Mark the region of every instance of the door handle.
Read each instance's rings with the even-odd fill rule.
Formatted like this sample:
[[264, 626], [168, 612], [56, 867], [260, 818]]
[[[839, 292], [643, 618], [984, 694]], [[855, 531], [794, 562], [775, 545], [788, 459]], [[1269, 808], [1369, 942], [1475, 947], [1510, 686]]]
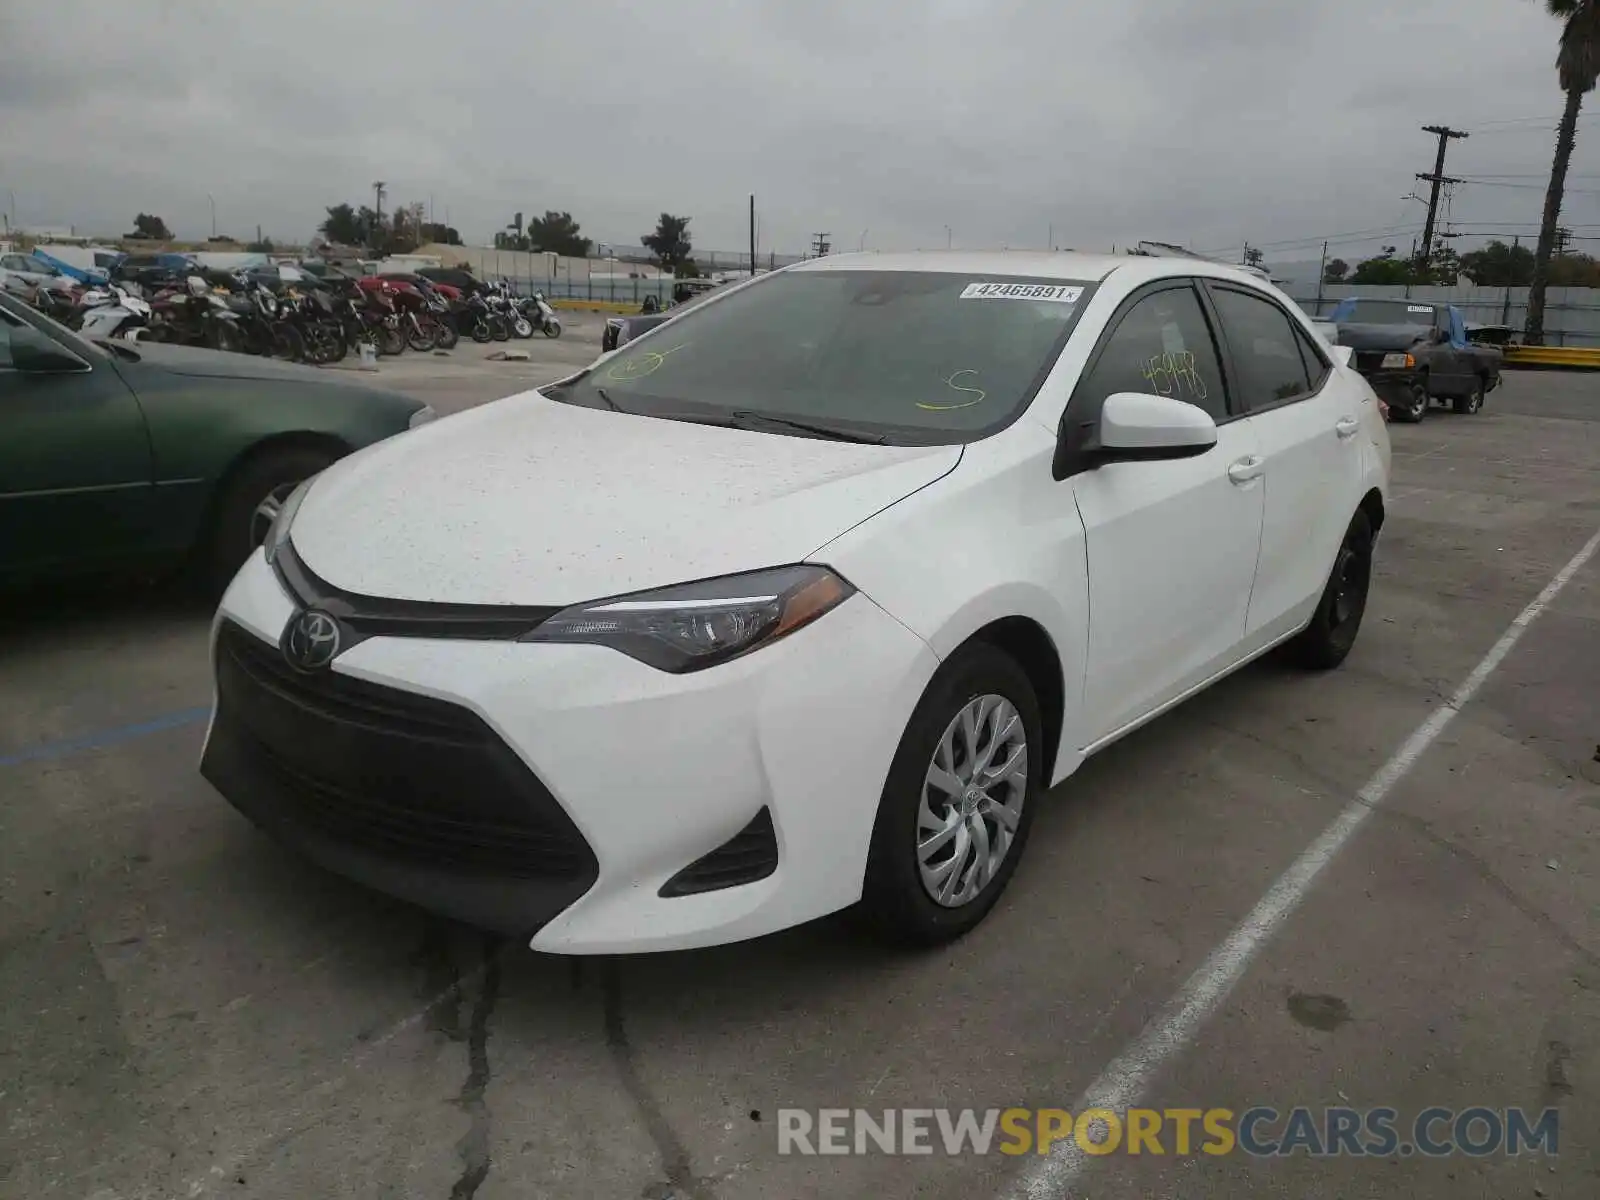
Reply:
[[1244, 485], [1259, 478], [1264, 473], [1264, 457], [1257, 455], [1253, 455], [1238, 460], [1228, 467], [1228, 476], [1232, 482], [1239, 485]]
[[1339, 419], [1335, 425], [1335, 431], [1340, 439], [1347, 439], [1355, 435], [1359, 429], [1359, 422], [1355, 417], [1346, 416]]

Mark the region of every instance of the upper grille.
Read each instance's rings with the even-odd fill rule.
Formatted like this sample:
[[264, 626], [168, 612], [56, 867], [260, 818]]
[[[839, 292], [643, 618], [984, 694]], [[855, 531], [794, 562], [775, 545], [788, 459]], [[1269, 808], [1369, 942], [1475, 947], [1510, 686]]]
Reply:
[[507, 877], [553, 879], [594, 878], [599, 867], [590, 848], [557, 801], [507, 745], [475, 713], [452, 703], [362, 681], [330, 671], [304, 675], [288, 666], [277, 649], [228, 622], [219, 629], [217, 655], [218, 727], [273, 792], [273, 804], [283, 818], [333, 839], [424, 865], [479, 870]]

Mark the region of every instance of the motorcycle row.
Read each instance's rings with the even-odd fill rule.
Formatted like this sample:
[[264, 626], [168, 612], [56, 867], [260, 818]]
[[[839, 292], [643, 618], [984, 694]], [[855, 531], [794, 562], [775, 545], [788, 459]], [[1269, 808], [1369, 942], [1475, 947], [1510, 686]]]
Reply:
[[345, 276], [272, 283], [247, 271], [188, 275], [182, 284], [167, 285], [147, 296], [139, 283], [123, 282], [88, 288], [34, 288], [28, 299], [43, 313], [90, 338], [164, 342], [275, 357], [316, 365], [337, 362], [366, 345], [382, 356], [452, 349], [463, 335], [481, 343], [531, 337], [537, 332], [558, 338], [562, 324], [541, 293], [518, 298], [504, 279], [469, 291], [427, 281]]

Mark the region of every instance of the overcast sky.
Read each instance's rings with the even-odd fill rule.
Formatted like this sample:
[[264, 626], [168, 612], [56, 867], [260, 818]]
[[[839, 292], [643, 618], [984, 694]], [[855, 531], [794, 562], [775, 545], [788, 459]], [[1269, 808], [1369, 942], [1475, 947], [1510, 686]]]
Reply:
[[[0, 4], [0, 204], [21, 222], [125, 233], [136, 210], [158, 213], [182, 237], [209, 235], [212, 196], [221, 233], [306, 239], [334, 202], [370, 202], [372, 180], [387, 180], [389, 203], [422, 200], [479, 244], [519, 211], [569, 210], [593, 239], [636, 244], [662, 210], [689, 215], [696, 248], [736, 250], [747, 245], [748, 193], [757, 194], [762, 251], [801, 252], [814, 231], [831, 231], [836, 249], [1047, 245], [1100, 250], [1146, 237], [1236, 253], [1244, 240], [1266, 248], [1270, 262], [1318, 258], [1322, 237], [1336, 234], [1331, 254], [1354, 260], [1420, 232], [1424, 206], [1401, 198], [1431, 166], [1436, 142], [1418, 126], [1445, 122], [1474, 134], [1451, 145], [1447, 173], [1487, 182], [1459, 186], [1450, 216], [1461, 231], [1534, 232], [1561, 99], [1552, 66], [1560, 28], [1535, 0], [1078, 0], [569, 0], [291, 0], [223, 4], [200, 0], [3, 0]], [[1578, 235], [1600, 234], [1600, 118], [1583, 120], [1564, 217]]]

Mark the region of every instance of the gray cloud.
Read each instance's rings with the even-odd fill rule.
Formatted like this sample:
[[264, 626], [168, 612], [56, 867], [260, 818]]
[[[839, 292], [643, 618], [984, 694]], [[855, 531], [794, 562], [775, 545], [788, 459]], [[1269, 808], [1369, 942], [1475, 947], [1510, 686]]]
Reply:
[[[113, 6], [80, 0], [12, 0], [0, 15], [0, 188], [15, 192], [20, 220], [119, 233], [138, 210], [159, 212], [181, 235], [209, 233], [211, 193], [223, 232], [307, 237], [331, 203], [367, 199], [373, 179], [387, 180], [391, 201], [430, 200], [473, 240], [484, 240], [516, 210], [570, 209], [595, 239], [634, 242], [663, 210], [690, 214], [698, 246], [732, 250], [746, 245], [747, 193], [757, 193], [764, 248], [798, 252], [822, 228], [843, 248], [942, 246], [950, 232], [956, 245], [1105, 247], [1151, 236], [1216, 249], [1261, 244], [1275, 260], [1315, 257], [1321, 235], [1350, 233], [1331, 252], [1354, 259], [1420, 230], [1423, 207], [1401, 198], [1431, 164], [1432, 142], [1419, 125], [1445, 121], [1475, 133], [1451, 148], [1450, 173], [1486, 181], [1458, 188], [1451, 211], [1459, 229], [1529, 231], [1537, 220], [1560, 96], [1552, 67], [1559, 29], [1533, 0], [1351, 0], [1339, 6], [1262, 0], [1125, 0], [1068, 6], [1039, 0], [760, 0], [528, 4], [512, 0], [279, 0], [267, 6], [160, 0]], [[1598, 122], [1581, 132], [1565, 219], [1582, 233], [1600, 233]]]

